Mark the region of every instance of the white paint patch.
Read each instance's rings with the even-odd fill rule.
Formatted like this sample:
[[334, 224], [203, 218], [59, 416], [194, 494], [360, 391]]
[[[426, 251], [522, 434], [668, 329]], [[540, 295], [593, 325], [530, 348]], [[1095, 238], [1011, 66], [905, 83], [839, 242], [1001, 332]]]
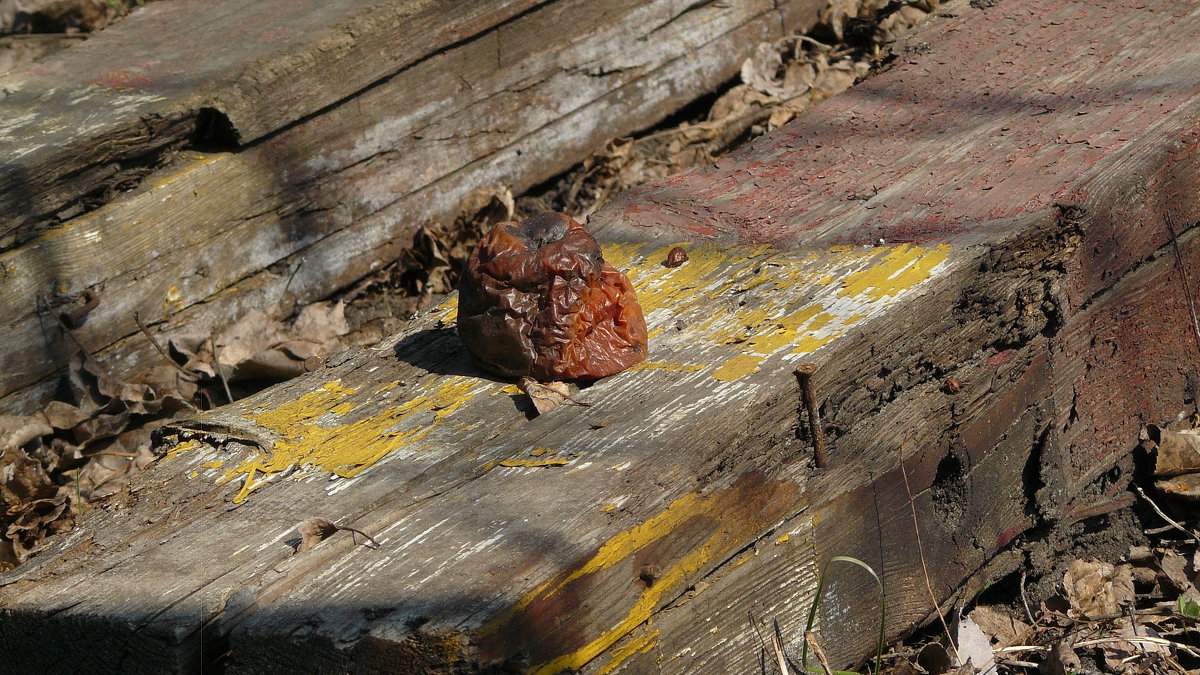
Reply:
[[399, 546], [394, 550], [398, 551], [402, 551], [415, 544], [418, 544], [423, 542], [426, 536], [439, 527], [449, 521], [449, 517], [446, 518], [431, 526], [405, 543]]
[[590, 462], [585, 462], [578, 465], [565, 472], [567, 473], [571, 473], [586, 469], [594, 463]]
[[343, 478], [326, 489], [326, 493], [331, 496], [345, 489], [356, 482], [359, 476], [356, 476], [352, 478]]

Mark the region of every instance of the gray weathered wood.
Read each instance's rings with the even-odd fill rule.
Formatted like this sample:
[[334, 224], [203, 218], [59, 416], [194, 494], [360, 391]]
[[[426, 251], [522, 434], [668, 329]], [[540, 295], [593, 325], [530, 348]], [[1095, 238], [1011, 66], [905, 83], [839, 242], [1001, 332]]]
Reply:
[[[987, 10], [955, 6], [953, 15], [919, 30], [909, 59], [724, 161], [632, 192], [591, 222], [612, 263], [630, 272], [652, 328], [650, 362], [597, 383], [576, 395], [583, 402], [528, 420], [513, 387], [477, 371], [453, 335], [453, 302], [426, 310], [403, 334], [251, 398], [168, 430], [159, 444], [168, 456], [139, 480], [123, 507], [97, 513], [48, 553], [0, 578], [0, 647], [27, 670], [200, 667], [225, 652], [228, 672], [440, 672], [505, 666], [535, 672], [756, 672], [761, 649], [745, 617], [778, 621], [790, 650], [797, 646], [819, 568], [835, 555], [855, 555], [878, 569], [887, 582], [888, 634], [894, 636], [932, 612], [921, 564], [940, 603], [971, 595], [989, 577], [1014, 569], [1013, 542], [1036, 548], [1065, 526], [1118, 508], [1127, 455], [1142, 421], [1170, 418], [1189, 405], [1181, 365], [1198, 358], [1181, 273], [1200, 276], [1199, 86], [1193, 76], [1200, 12], [1166, 0], [1116, 10], [1103, 3], [1008, 0]], [[833, 573], [821, 618], [821, 639], [839, 664], [863, 657], [877, 617], [872, 582], [848, 568]], [[830, 468], [811, 468], [792, 368], [805, 360], [819, 364], [814, 379], [830, 439]], [[294, 557], [286, 543], [297, 521], [319, 515], [364, 529], [382, 542], [379, 551], [356, 546], [346, 532]], [[1000, 76], [1010, 101], [994, 111], [974, 109]], [[691, 261], [673, 270], [659, 264], [675, 243], [688, 247]], [[914, 545], [913, 510], [925, 550]], [[83, 626], [95, 641], [70, 640]]]
[[165, 333], [208, 331], [253, 306], [287, 313], [292, 304], [280, 302], [284, 286], [301, 302], [325, 297], [395, 258], [416, 225], [453, 216], [462, 198], [478, 186], [506, 185], [520, 191], [557, 174], [609, 139], [650, 124], [729, 78], [755, 43], [812, 23], [816, 2], [800, 0], [777, 7], [772, 1], [684, 6], [678, 1], [600, 3], [562, 0], [525, 13], [418, 62], [326, 110], [233, 153], [184, 152], [133, 193], [0, 255], [7, 279], [0, 310], [11, 318], [10, 348], [0, 355], [0, 405], [13, 411], [35, 407], [55, 385], [53, 376], [76, 347], [38, 309], [40, 296], [56, 306], [88, 288], [100, 290], [101, 302], [76, 337], [117, 372], [134, 373], [159, 358], [136, 329], [133, 311]]

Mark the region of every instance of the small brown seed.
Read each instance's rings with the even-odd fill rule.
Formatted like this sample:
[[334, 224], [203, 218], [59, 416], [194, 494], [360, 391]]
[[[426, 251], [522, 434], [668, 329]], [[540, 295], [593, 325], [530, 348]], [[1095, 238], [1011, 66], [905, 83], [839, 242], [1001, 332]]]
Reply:
[[673, 268], [678, 267], [688, 261], [687, 253], [680, 247], [674, 247], [669, 251], [664, 265], [669, 268]]

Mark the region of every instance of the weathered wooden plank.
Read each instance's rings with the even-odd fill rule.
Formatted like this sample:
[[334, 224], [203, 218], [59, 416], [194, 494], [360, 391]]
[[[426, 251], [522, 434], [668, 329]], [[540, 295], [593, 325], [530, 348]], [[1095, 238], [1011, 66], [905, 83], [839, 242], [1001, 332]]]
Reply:
[[[1196, 360], [1179, 270], [1200, 275], [1200, 209], [1194, 189], [1200, 90], [1187, 67], [1200, 17], [1164, 0], [1129, 9], [1078, 1], [1050, 8], [1031, 0], [1008, 0], [984, 12], [963, 6], [915, 37], [931, 47], [729, 160], [638, 191], [593, 218], [608, 259], [631, 273], [652, 330], [649, 363], [588, 387], [577, 396], [586, 403], [527, 420], [512, 387], [476, 371], [452, 334], [453, 303], [427, 310], [405, 334], [177, 429], [162, 441], [169, 457], [141, 479], [128, 508], [100, 514], [52, 552], [0, 578], [0, 642], [25, 668], [48, 668], [33, 635], [73, 663], [110, 667], [122, 653], [60, 638], [99, 623], [135, 655], [155, 653], [182, 670], [227, 647], [230, 672], [426, 670], [505, 666], [537, 672], [754, 672], [759, 651], [744, 614], [779, 620], [790, 648], [798, 641], [818, 568], [833, 555], [855, 554], [885, 574], [891, 636], [932, 611], [919, 570], [925, 555], [934, 592], [942, 602], [977, 588], [972, 572], [999, 565], [1013, 540], [1032, 545], [1057, 526], [1106, 508], [1105, 478], [1138, 420], [1171, 418], [1187, 403], [1171, 366]], [[1068, 101], [1074, 76], [1112, 96], [1106, 119], [1129, 119], [1128, 138], [1053, 149], [1058, 160], [1035, 173], [1008, 162], [1053, 146], [1065, 128], [1085, 134], [1110, 124], [1061, 105], [1044, 114], [987, 113], [929, 114], [917, 130], [893, 91], [935, 111], [984, 96], [997, 69], [1016, 74], [1007, 84], [1014, 100], [1048, 85], [1032, 73], [1055, 72]], [[875, 590], [846, 571], [832, 585], [822, 618], [822, 639], [839, 663], [865, 654]], [[808, 461], [791, 366], [817, 361], [815, 380], [831, 440], [829, 469], [815, 472]], [[297, 521], [318, 514], [374, 533], [383, 547], [371, 552], [339, 537], [292, 558], [284, 541]], [[1160, 376], [1120, 399], [1127, 422], [1115, 423], [1099, 392], [1114, 388], [1127, 362]], [[692, 259], [679, 269], [661, 267], [667, 248], [681, 242]], [[1157, 229], [1169, 206], [1178, 219], [1178, 247]], [[1128, 314], [1155, 325], [1146, 341], [1120, 321]], [[981, 176], [996, 180], [992, 190], [953, 190]], [[927, 550], [913, 544], [913, 509]], [[851, 191], [852, 185], [877, 186], [880, 197]], [[860, 133], [832, 133], [851, 117]], [[1173, 55], [1158, 57], [1158, 40], [1173, 44]], [[944, 389], [948, 376], [962, 381], [956, 394]]]
[[337, 3], [234, 0], [223, 2], [150, 3], [82, 45], [3, 79], [5, 122], [0, 128], [0, 139], [10, 146], [0, 177], [0, 251], [23, 242], [61, 221], [109, 201], [112, 192], [136, 181], [167, 160], [171, 151], [195, 142], [250, 142], [317, 112], [444, 49], [473, 39], [537, 5], [533, 0], [457, 3], [451, 13], [443, 4], [426, 0], [362, 1]]
[[[807, 0], [778, 8], [771, 2], [699, 5], [684, 13], [676, 1], [650, 3], [559, 2], [510, 21], [477, 40], [435, 56], [319, 116], [235, 153], [189, 153], [132, 195], [0, 256], [11, 282], [0, 309], [14, 318], [12, 347], [0, 359], [0, 396], [9, 410], [36, 405], [75, 344], [50, 329], [38, 311], [38, 296], [66, 298], [87, 288], [102, 290], [101, 304], [76, 337], [125, 372], [133, 372], [158, 357], [136, 333], [132, 311], [166, 330], [205, 330], [235, 314], [236, 306], [278, 307], [284, 284], [300, 301], [319, 299], [393, 259], [414, 226], [452, 215], [465, 195], [480, 185], [508, 185], [519, 191], [553, 176], [608, 139], [650, 124], [728, 78], [754, 43], [778, 36], [784, 18], [811, 21], [814, 3]], [[583, 26], [565, 44], [541, 39], [562, 24]], [[294, 275], [262, 271], [284, 261], [294, 271], [301, 257], [307, 261]], [[249, 292], [248, 277], [259, 277], [266, 288], [258, 293]], [[648, 31], [656, 38], [643, 46]]]
[[[653, 545], [677, 527], [684, 528], [656, 545], [689, 548], [708, 537], [704, 524], [709, 518], [728, 530], [717, 549], [698, 556], [696, 566], [714, 569], [724, 556], [736, 553], [744, 536], [775, 525], [773, 518], [740, 511], [782, 489], [771, 509], [795, 503], [801, 488], [774, 479], [728, 486], [719, 498], [692, 496], [694, 461], [720, 463], [729, 449], [704, 441], [718, 435], [736, 447], [725, 415], [699, 415], [695, 411], [723, 400], [726, 410], [744, 409], [759, 416], [764, 395], [775, 399], [773, 413], [789, 417], [783, 427], [791, 452], [780, 452], [764, 469], [787, 464], [802, 476], [804, 443], [795, 438], [793, 391], [780, 401], [779, 392], [753, 386], [735, 341], [754, 317], [765, 317], [794, 305], [797, 324], [778, 339], [785, 345], [804, 325], [814, 324], [806, 344], [810, 348], [846, 329], [844, 322], [862, 320], [890, 305], [893, 295], [875, 296], [863, 289], [858, 297], [841, 298], [841, 284], [820, 282], [827, 275], [844, 278], [846, 269], [867, 271], [895, 262], [899, 255], [916, 262], [928, 256], [926, 271], [894, 282], [896, 297], [912, 293], [937, 265], [945, 265], [940, 251], [880, 249], [819, 256], [751, 251], [734, 258], [715, 249], [692, 249], [692, 262], [674, 271], [660, 266], [665, 247], [649, 246], [641, 255], [626, 247], [609, 248], [608, 257], [633, 268], [653, 330], [656, 330], [654, 360], [647, 366], [589, 388], [587, 409], [561, 409], [572, 417], [550, 416], [527, 422], [506, 392], [512, 387], [477, 377], [478, 374], [441, 376], [445, 372], [462, 372], [464, 353], [446, 329], [436, 329], [438, 318], [447, 319], [448, 307], [431, 316], [395, 359], [386, 346], [366, 361], [353, 361], [318, 379], [358, 380], [355, 394], [331, 385], [303, 418], [361, 403], [363, 420], [371, 426], [319, 444], [327, 448], [339, 447], [355, 456], [335, 454], [316, 462], [355, 473], [359, 464], [396, 449], [373, 468], [388, 473], [387, 479], [330, 490], [324, 474], [294, 486], [307, 486], [307, 498], [291, 493], [274, 507], [294, 511], [297, 508], [336, 512], [365, 500], [379, 503], [382, 512], [358, 521], [389, 541], [404, 542], [425, 532], [437, 521], [428, 521], [421, 507], [431, 495], [461, 494], [457, 516], [427, 535], [447, 542], [471, 530], [471, 547], [511, 528], [514, 536], [530, 539], [518, 549], [480, 547], [478, 553], [494, 556], [504, 570], [467, 580], [451, 570], [447, 583], [464, 597], [444, 607], [416, 597], [409, 613], [422, 612], [440, 625], [453, 625], [455, 611], [476, 614], [475, 596], [509, 602], [526, 585], [509, 575], [553, 574], [563, 563], [586, 555], [614, 524], [652, 518], [671, 525], [637, 550]], [[215, 582], [197, 596], [186, 584], [162, 598], [162, 590], [143, 587], [144, 580], [112, 581], [99, 601], [138, 615], [159, 602], [207, 602], [201, 597], [231, 592]], [[224, 514], [208, 512], [219, 520], [246, 513], [250, 520], [224, 529], [197, 523], [193, 545], [206, 550], [211, 539], [260, 531], [266, 521], [258, 510], [268, 493], [253, 494], [244, 506]], [[186, 481], [186, 474], [207, 462], [249, 463], [232, 476], [258, 489], [262, 471], [283, 468], [282, 464], [251, 469], [258, 451], [220, 459], [197, 451], [181, 455], [175, 466], [177, 480]], [[578, 637], [551, 639], [537, 658], [581, 658], [600, 643], [622, 637], [612, 631], [589, 639], [585, 627]], [[515, 455], [518, 459], [537, 459], [529, 451], [542, 445], [572, 459], [562, 470], [542, 469], [546, 474], [494, 465]], [[265, 570], [259, 556], [278, 557], [278, 542], [261, 541], [262, 552], [205, 564], [206, 576], [227, 575], [219, 569], [232, 564], [238, 576]], [[579, 531], [596, 533], [577, 541], [545, 539], [540, 526], [522, 525], [531, 513], [557, 514]], [[238, 600], [238, 605], [255, 600], [267, 607], [297, 591], [274, 584], [270, 574]], [[138, 536], [127, 564], [151, 570], [165, 561]], [[412, 596], [415, 587], [428, 586], [423, 576], [397, 575], [400, 588], [376, 589], [389, 598]], [[672, 600], [684, 578], [668, 569], [656, 587], [659, 601]], [[706, 478], [715, 487], [731, 481], [748, 467], [712, 468]], [[651, 414], [633, 419], [619, 416], [620, 403], [632, 400]], [[564, 499], [569, 484], [595, 485], [599, 481], [609, 485], [603, 492], [577, 491], [578, 495]], [[407, 382], [398, 399], [383, 398], [376, 391], [396, 380]], [[783, 379], [791, 378], [787, 362], [803, 355], [782, 356], [770, 370]], [[677, 447], [707, 448], [708, 458], [678, 458]], [[733, 291], [756, 286], [756, 295], [739, 310]], [[531, 550], [549, 548], [554, 553], [542, 562], [519, 559]], [[815, 310], [826, 297], [836, 313], [823, 320]], [[616, 583], [615, 569], [601, 568], [600, 585]], [[613, 602], [625, 602], [638, 588], [623, 585]], [[791, 295], [780, 290], [795, 282], [803, 282], [807, 293]], [[612, 413], [619, 417], [612, 424], [592, 431], [589, 426]], [[310, 381], [292, 383], [291, 395], [305, 397]], [[497, 659], [511, 657], [503, 640], [491, 646]], [[183, 626], [187, 612], [161, 622]], [[45, 595], [36, 602], [46, 609], [59, 601]], [[238, 413], [226, 418], [234, 427], [245, 426]], [[442, 549], [451, 558], [464, 550], [457, 545]], [[186, 565], [174, 576], [175, 583], [192, 573]], [[636, 487], [649, 481], [661, 486], [649, 492]], [[411, 398], [408, 390], [428, 391], [430, 396]], [[428, 556], [428, 550], [412, 547], [412, 555]], [[538, 495], [528, 494], [531, 480], [536, 481]], [[753, 426], [741, 431], [753, 443]], [[329, 620], [354, 622], [356, 614]], [[714, 316], [712, 303], [728, 307]], [[520, 495], [505, 501], [487, 495]]]

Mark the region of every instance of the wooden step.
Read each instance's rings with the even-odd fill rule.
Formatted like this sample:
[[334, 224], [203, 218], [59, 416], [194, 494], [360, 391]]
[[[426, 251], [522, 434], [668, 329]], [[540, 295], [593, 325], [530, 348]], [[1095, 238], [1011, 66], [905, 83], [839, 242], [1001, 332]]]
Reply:
[[813, 25], [820, 0], [685, 3], [677, 0], [578, 0], [445, 3], [418, 1], [320, 3], [285, 0], [232, 0], [220, 3], [151, 3], [95, 37], [23, 72], [1, 77], [0, 140], [8, 150], [0, 174], [0, 269], [5, 270], [0, 312], [9, 317], [10, 343], [0, 356], [0, 409], [22, 413], [43, 405], [77, 345], [54, 326], [54, 315], [91, 289], [101, 300], [75, 337], [115, 372], [136, 373], [159, 358], [135, 326], [134, 311], [161, 334], [211, 331], [254, 307], [285, 315], [294, 305], [281, 301], [285, 287], [299, 303], [323, 298], [396, 258], [418, 225], [452, 219], [464, 197], [480, 186], [507, 186], [519, 193], [565, 170], [612, 138], [649, 126], [732, 77], [755, 45]]
[[[1191, 293], [1200, 270], [1200, 83], [1195, 79], [1200, 11], [1170, 0], [1115, 7], [1110, 2], [1006, 0], [984, 10], [953, 3], [908, 40], [894, 66], [717, 164], [629, 192], [590, 221], [610, 262], [631, 274], [651, 329], [649, 362], [580, 391], [579, 401], [530, 420], [515, 388], [476, 369], [454, 335], [454, 301], [424, 311], [409, 329], [376, 347], [335, 358], [325, 368], [163, 432], [164, 459], [139, 479], [125, 505], [94, 514], [47, 553], [0, 577], [0, 647], [23, 670], [196, 670], [220, 660], [230, 672], [443, 672], [504, 667], [517, 672], [755, 672], [766, 656], [746, 617], [777, 625], [795, 657], [820, 570], [835, 556], [856, 556], [880, 572], [886, 587], [888, 637], [896, 637], [933, 612], [924, 576], [946, 608], [1017, 567], [1022, 555], [1053, 555], [1060, 536], [1083, 519], [1095, 524], [1123, 506], [1138, 426], [1195, 408], [1187, 373], [1199, 361]], [[864, 571], [845, 565], [829, 572], [819, 637], [838, 666], [867, 656], [880, 618], [878, 591]], [[793, 367], [815, 362], [814, 382], [829, 443], [830, 467], [815, 470]], [[296, 556], [288, 543], [298, 522], [316, 515], [362, 529], [382, 544], [374, 551], [342, 534]], [[674, 270], [660, 264], [675, 244], [687, 248], [690, 262]]]

